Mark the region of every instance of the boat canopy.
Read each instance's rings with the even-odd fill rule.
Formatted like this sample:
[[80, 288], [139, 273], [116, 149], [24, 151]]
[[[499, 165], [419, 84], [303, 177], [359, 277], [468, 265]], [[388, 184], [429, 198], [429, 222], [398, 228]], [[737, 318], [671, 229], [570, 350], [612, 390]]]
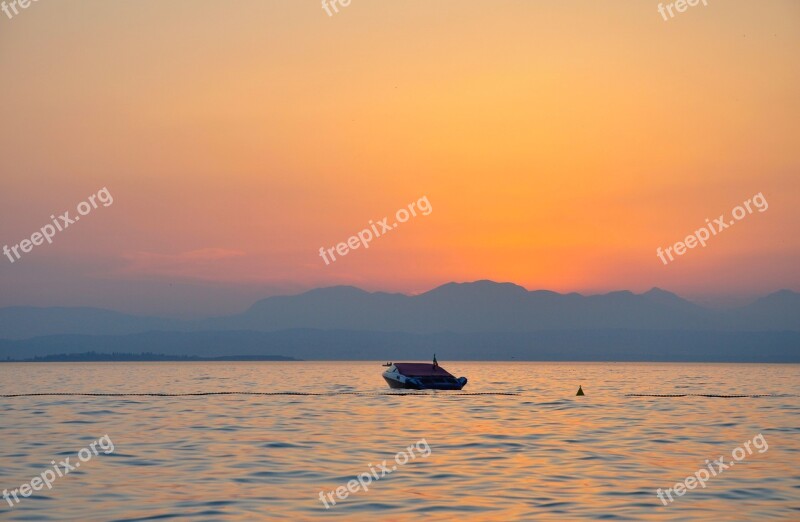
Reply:
[[411, 377], [438, 376], [448, 376], [453, 377], [449, 372], [438, 366], [434, 367], [432, 363], [395, 363], [394, 365], [400, 373], [406, 376]]

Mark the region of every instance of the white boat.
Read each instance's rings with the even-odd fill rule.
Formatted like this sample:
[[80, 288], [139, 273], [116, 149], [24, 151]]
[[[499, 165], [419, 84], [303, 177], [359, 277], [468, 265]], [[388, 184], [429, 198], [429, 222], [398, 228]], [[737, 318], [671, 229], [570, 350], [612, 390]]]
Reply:
[[437, 364], [434, 357], [434, 363], [393, 363], [383, 373], [383, 377], [391, 388], [400, 389], [412, 389], [421, 390], [426, 389], [449, 390], [460, 390], [467, 384], [467, 377], [456, 378]]

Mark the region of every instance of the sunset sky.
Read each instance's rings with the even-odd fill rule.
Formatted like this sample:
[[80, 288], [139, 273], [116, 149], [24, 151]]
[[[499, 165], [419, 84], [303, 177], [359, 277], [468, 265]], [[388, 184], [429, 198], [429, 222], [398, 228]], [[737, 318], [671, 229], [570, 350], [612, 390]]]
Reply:
[[[708, 1], [664, 22], [654, 1], [354, 1], [331, 17], [313, 0], [213, 2], [204, 0], [58, 2], [41, 0], [10, 19], [0, 11], [0, 247], [18, 243], [105, 186], [114, 198], [113, 205], [101, 207], [13, 263], [0, 256], [0, 306], [96, 306], [134, 313], [189, 317], [238, 312], [262, 297], [339, 284], [416, 294], [448, 281], [509, 280], [530, 289], [593, 293], [624, 289], [640, 292], [657, 286], [702, 303], [734, 304], [784, 288], [800, 291], [800, 1]], [[318, 254], [425, 195], [434, 209], [328, 266]], [[768, 211], [755, 213], [665, 266], [655, 254], [760, 192], [769, 203]]]

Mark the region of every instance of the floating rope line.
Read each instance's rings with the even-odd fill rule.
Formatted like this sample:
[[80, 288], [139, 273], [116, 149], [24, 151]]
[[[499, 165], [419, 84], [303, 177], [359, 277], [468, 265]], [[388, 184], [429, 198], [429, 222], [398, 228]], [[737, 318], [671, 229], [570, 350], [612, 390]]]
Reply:
[[626, 394], [627, 397], [668, 397], [666, 398], [675, 397], [695, 397], [718, 398], [744, 398], [767, 397], [787, 397], [787, 395], [761, 394], [741, 395], [732, 395], [710, 394], [693, 394]]
[[[49, 396], [53, 397], [68, 396], [93, 397], [181, 397], [227, 395], [273, 396], [325, 396], [348, 395], [381, 396], [434, 396], [434, 394], [405, 392], [395, 393], [367, 392], [349, 392], [345, 391], [337, 392], [256, 392], [229, 391], [225, 392], [201, 392], [179, 393], [74, 393], [70, 392], [64, 393], [36, 393], [14, 394], [0, 394], [0, 398], [41, 397]], [[514, 396], [520, 394], [511, 392], [467, 392], [463, 393], [449, 393], [444, 396], [474, 396], [483, 395]]]
[[[257, 392], [235, 391], [222, 391], [218, 392], [157, 393], [94, 393], [66, 392], [7, 394], [0, 394], [0, 398], [47, 397], [188, 397], [211, 396], [330, 396], [344, 395], [365, 396], [384, 396], [388, 397], [401, 396], [436, 397], [483, 396], [519, 396], [523, 394], [515, 392], [461, 392], [440, 394], [413, 392], [362, 392], [350, 391], [328, 392]], [[689, 394], [626, 394], [625, 397], [648, 397], [671, 398], [694, 397], [717, 398], [748, 398], [771, 397], [791, 397], [795, 395], [777, 394], [726, 395], [718, 394]]]

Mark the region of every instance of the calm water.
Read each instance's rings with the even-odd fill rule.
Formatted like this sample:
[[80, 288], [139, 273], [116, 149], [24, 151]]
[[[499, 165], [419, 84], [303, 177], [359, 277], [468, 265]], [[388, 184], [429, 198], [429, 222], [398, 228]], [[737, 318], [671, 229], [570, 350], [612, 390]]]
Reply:
[[[381, 377], [379, 363], [172, 363], [0, 364], [0, 393], [99, 392], [103, 393], [245, 391], [274, 392], [332, 392], [325, 396], [75, 397], [0, 398], [0, 489], [15, 489], [51, 467], [52, 459], [77, 458], [78, 451], [108, 433], [115, 450], [106, 455], [102, 450], [79, 469], [53, 482], [53, 489], [34, 492], [12, 510], [1, 498], [0, 518], [11, 520], [316, 520], [565, 520], [606, 518], [616, 520], [800, 520], [800, 365], [777, 365], [509, 363], [442, 363], [451, 373], [471, 379], [464, 392], [512, 392], [520, 395], [460, 395], [456, 392], [422, 392], [393, 397]], [[734, 448], [762, 433], [770, 448], [753, 454], [664, 507], [655, 495], [656, 488], [670, 488], [723, 454], [727, 463]], [[414, 458], [326, 511], [318, 492], [334, 490], [387, 459], [390, 468], [396, 454], [424, 438], [431, 453]], [[632, 398], [625, 393], [776, 394], [775, 398]], [[574, 397], [580, 383], [587, 396]]]

